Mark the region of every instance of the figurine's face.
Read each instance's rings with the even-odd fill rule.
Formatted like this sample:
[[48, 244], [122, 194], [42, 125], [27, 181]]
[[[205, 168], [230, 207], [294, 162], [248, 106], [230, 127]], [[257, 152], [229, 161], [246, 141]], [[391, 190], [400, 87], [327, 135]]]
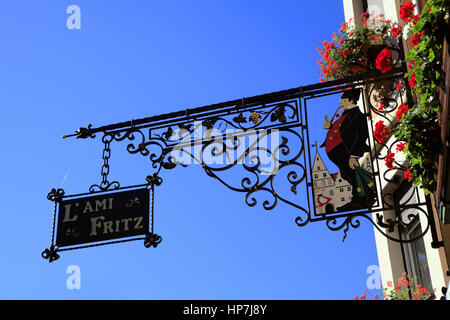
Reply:
[[347, 109], [355, 106], [355, 105], [352, 101], [347, 98], [343, 98], [342, 100], [341, 98], [341, 105], [345, 108], [343, 109]]

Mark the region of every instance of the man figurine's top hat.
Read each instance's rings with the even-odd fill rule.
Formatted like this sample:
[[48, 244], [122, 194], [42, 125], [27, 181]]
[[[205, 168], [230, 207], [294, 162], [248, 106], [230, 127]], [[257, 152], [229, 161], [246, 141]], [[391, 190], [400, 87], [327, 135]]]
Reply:
[[357, 104], [358, 101], [360, 96], [360, 90], [358, 89], [352, 89], [348, 90], [344, 90], [344, 91], [341, 97], [341, 101], [343, 99], [348, 99], [354, 103], [355, 104]]

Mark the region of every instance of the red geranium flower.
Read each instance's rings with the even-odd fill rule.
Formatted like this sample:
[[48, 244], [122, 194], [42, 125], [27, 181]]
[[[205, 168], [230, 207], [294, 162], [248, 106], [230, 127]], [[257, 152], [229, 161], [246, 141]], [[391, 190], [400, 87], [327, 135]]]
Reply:
[[403, 21], [408, 22], [410, 21], [413, 16], [414, 9], [416, 5], [411, 2], [406, 2], [402, 4], [400, 8], [400, 16]]
[[369, 15], [368, 13], [362, 13], [361, 16], [363, 26], [366, 26], [368, 21]]
[[421, 33], [415, 34], [410, 38], [410, 43], [412, 47], [414, 47], [418, 44], [420, 43], [421, 39], [421, 37], [424, 33], [424, 31], [419, 32]]
[[408, 286], [408, 284], [411, 282], [406, 279], [402, 277], [402, 278], [399, 279], [399, 283], [400, 281], [403, 285]]
[[391, 152], [389, 152], [386, 157], [385, 159], [385, 163], [388, 168], [391, 169], [396, 169], [397, 167], [396, 165], [394, 168], [393, 164], [395, 160], [395, 154]]
[[351, 68], [354, 73], [357, 73], [362, 70], [362, 67], [358, 65], [352, 65]]
[[396, 116], [397, 120], [401, 120], [401, 119], [404, 113], [405, 115], [409, 110], [408, 106], [404, 105], [406, 104], [401, 104], [398, 108], [396, 114]]
[[396, 150], [397, 152], [401, 152], [404, 151], [405, 147], [406, 149], [407, 143], [408, 142], [400, 142], [400, 143], [396, 145]]
[[421, 297], [426, 297], [430, 295], [430, 293], [426, 288], [422, 288], [422, 290], [421, 288], [419, 294], [423, 296]]
[[342, 53], [343, 57], [346, 58], [347, 58], [350, 53], [350, 50], [346, 49], [348, 50], [344, 50]]
[[411, 168], [408, 168], [404, 173], [404, 178], [408, 180], [411, 179], [412, 175], [411, 177]]
[[390, 135], [390, 130], [385, 126], [383, 121], [381, 120], [375, 124], [375, 129], [373, 134], [375, 139], [380, 143], [383, 143], [386, 138]]
[[402, 25], [398, 25], [397, 27], [393, 27], [391, 30], [392, 35], [396, 37], [398, 37], [399, 36], [401, 31], [402, 31]]
[[402, 86], [402, 82], [399, 80], [395, 89], [397, 90], [401, 90]]
[[411, 75], [411, 77], [409, 81], [409, 85], [412, 90], [417, 84], [416, 79], [416, 74], [413, 72]]
[[377, 112], [381, 112], [382, 110], [385, 106], [384, 104], [380, 104], [379, 109], [378, 107]]
[[391, 60], [391, 55], [392, 51], [386, 48], [379, 53], [379, 54], [376, 59], [376, 68], [382, 71], [382, 73], [385, 73], [392, 69], [391, 64], [390, 66]]

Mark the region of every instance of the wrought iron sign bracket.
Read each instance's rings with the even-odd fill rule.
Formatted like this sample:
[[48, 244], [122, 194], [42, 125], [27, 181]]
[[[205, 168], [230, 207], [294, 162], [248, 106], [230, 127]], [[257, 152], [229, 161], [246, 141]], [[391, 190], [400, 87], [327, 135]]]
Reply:
[[[256, 206], [258, 202], [256, 195], [265, 195], [266, 199], [262, 203], [263, 209], [272, 210], [280, 202], [297, 209], [299, 213], [294, 222], [301, 227], [311, 222], [324, 221], [331, 231], [343, 230], [345, 239], [350, 228], [359, 228], [362, 217], [371, 222], [377, 230], [390, 240], [402, 243], [412, 242], [423, 236], [434, 222], [433, 217], [427, 212], [426, 203], [415, 188], [418, 201], [401, 204], [396, 216], [384, 215], [388, 211], [394, 212], [395, 206], [389, 193], [383, 190], [384, 184], [394, 182], [391, 169], [381, 172], [380, 168], [385, 161], [386, 155], [399, 141], [388, 144], [376, 142], [372, 137], [368, 139], [372, 147], [366, 155], [371, 167], [364, 179], [376, 193], [373, 202], [358, 210], [319, 210], [319, 205], [323, 204], [317, 191], [316, 179], [313, 174], [314, 167], [311, 160], [319, 154], [317, 141], [315, 145], [316, 155], [311, 149], [308, 116], [308, 108], [312, 100], [344, 92], [350, 89], [357, 89], [364, 93], [362, 97], [361, 115], [370, 120], [376, 116], [395, 127], [395, 123], [386, 114], [394, 112], [398, 106], [398, 94], [390, 90], [382, 100], [390, 102], [386, 110], [380, 111], [373, 101], [370, 91], [380, 83], [395, 82], [404, 77], [404, 65], [399, 62], [402, 66], [385, 74], [371, 73], [363, 76], [300, 87], [171, 113], [94, 128], [90, 125], [64, 137], [75, 137], [81, 139], [94, 138], [98, 132], [103, 133], [102, 140], [104, 144], [102, 173], [102, 183], [90, 187], [90, 195], [96, 192], [117, 191], [123, 189], [117, 181], [109, 182], [107, 178], [109, 172], [110, 142], [128, 140], [127, 151], [131, 154], [139, 154], [149, 159], [155, 172], [147, 177], [147, 184], [151, 192], [151, 229], [145, 235], [145, 247], [156, 247], [161, 241], [161, 237], [153, 232], [154, 206], [154, 187], [161, 185], [160, 171], [188, 165], [180, 159], [180, 155], [201, 166], [207, 175], [215, 179], [231, 190], [245, 194], [245, 203], [251, 207]], [[427, 227], [418, 238], [405, 240], [398, 236], [400, 228], [412, 222], [412, 216], [403, 214], [411, 208], [425, 219]], [[229, 182], [224, 173], [239, 165], [243, 172], [240, 184]], [[57, 259], [57, 251], [64, 251], [55, 246], [52, 234], [52, 245], [43, 252], [43, 257], [52, 261]], [[219, 164], [206, 161], [207, 157], [229, 159], [224, 163]], [[51, 197], [56, 205], [62, 198], [56, 189]], [[247, 145], [241, 145], [240, 138], [256, 137]], [[289, 191], [278, 190], [278, 183], [287, 183]], [[269, 159], [269, 168], [263, 167], [262, 154]], [[276, 135], [279, 143], [273, 145], [266, 140]], [[299, 194], [304, 197], [300, 202], [291, 198]], [[407, 170], [401, 163], [396, 163], [399, 170]], [[372, 121], [367, 129], [373, 134], [374, 130]]]

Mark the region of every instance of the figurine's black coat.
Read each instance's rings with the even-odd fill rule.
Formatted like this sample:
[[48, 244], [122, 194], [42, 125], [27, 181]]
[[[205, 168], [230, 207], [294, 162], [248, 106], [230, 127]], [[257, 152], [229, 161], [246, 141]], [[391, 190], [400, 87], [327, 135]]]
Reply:
[[[364, 153], [371, 151], [367, 143], [368, 137], [368, 133], [367, 120], [364, 114], [360, 110], [358, 106], [352, 108], [344, 111], [341, 117], [346, 117], [342, 122], [338, 132], [342, 140], [342, 142], [327, 153], [328, 157], [340, 170], [342, 178], [349, 182], [353, 188], [352, 193], [353, 195], [352, 202], [357, 199], [356, 182], [355, 170], [351, 169], [349, 165], [350, 156], [362, 157]], [[324, 148], [326, 141], [320, 146]]]

